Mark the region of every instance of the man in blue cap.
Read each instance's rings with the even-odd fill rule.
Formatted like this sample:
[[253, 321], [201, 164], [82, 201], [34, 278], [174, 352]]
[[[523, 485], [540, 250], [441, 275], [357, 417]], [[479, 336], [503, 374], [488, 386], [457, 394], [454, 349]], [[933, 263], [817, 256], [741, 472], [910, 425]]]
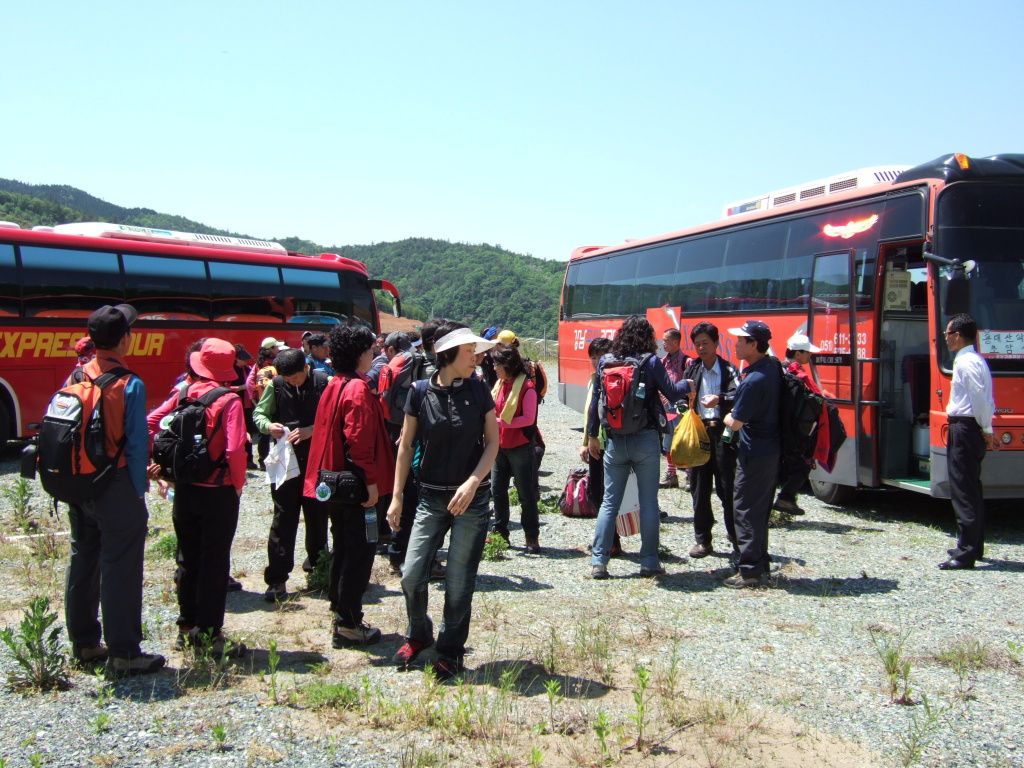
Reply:
[[741, 327], [728, 329], [736, 337], [735, 356], [746, 363], [744, 377], [737, 388], [733, 408], [723, 419], [726, 426], [734, 431], [739, 445], [733, 501], [736, 541], [739, 558], [737, 573], [723, 581], [725, 586], [736, 589], [756, 586], [769, 571], [768, 524], [779, 467], [780, 443], [779, 415], [782, 381], [782, 368], [769, 354], [770, 328], [762, 321], [747, 321]]

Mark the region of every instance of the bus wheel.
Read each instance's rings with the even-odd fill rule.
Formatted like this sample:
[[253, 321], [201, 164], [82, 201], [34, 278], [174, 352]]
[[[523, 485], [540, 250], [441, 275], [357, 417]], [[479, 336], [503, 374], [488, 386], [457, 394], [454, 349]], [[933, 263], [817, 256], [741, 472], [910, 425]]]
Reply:
[[811, 479], [809, 480], [813, 492], [816, 497], [825, 503], [838, 506], [842, 504], [852, 496], [854, 488], [849, 486]]

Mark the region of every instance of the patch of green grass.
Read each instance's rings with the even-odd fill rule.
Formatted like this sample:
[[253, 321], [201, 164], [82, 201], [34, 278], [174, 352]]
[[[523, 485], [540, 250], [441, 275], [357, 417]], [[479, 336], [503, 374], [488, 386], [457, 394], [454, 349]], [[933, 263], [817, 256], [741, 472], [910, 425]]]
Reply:
[[166, 559], [172, 559], [176, 556], [178, 544], [177, 538], [175, 534], [165, 534], [158, 539], [152, 546], [150, 551], [156, 555]]
[[343, 683], [331, 683], [317, 679], [303, 688], [303, 694], [308, 705], [314, 710], [330, 709], [342, 711], [357, 708], [359, 701], [359, 694], [356, 689]]

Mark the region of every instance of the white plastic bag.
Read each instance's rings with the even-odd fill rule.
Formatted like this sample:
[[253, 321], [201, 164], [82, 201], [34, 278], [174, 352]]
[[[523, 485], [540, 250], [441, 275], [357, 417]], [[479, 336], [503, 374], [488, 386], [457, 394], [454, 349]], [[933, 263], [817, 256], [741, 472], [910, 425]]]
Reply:
[[285, 426], [284, 434], [273, 443], [265, 460], [266, 474], [266, 482], [279, 487], [287, 481], [299, 476], [300, 472], [298, 461], [292, 444], [287, 440], [290, 430]]

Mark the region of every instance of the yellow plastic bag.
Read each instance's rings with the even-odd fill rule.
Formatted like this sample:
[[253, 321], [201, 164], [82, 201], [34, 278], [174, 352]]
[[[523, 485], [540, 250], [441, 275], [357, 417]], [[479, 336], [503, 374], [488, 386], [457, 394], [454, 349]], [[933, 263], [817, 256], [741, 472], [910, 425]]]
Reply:
[[711, 450], [710, 439], [704, 425], [693, 408], [689, 408], [681, 417], [673, 435], [670, 452], [670, 458], [674, 465], [682, 468], [699, 466], [709, 462]]

